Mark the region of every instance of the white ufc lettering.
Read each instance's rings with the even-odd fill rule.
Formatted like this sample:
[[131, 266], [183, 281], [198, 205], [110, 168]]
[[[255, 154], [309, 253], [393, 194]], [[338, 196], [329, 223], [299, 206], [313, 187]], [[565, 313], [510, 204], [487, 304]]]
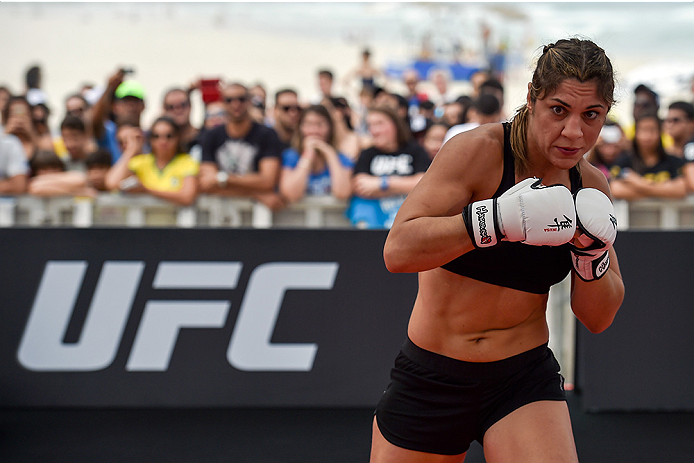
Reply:
[[63, 341], [87, 266], [86, 262], [57, 262], [49, 261], [46, 266], [18, 352], [18, 359], [25, 368], [37, 371], [94, 371], [108, 367], [115, 357], [144, 266], [143, 262], [106, 262], [97, 285], [80, 339], [76, 344], [67, 344]]
[[403, 153], [396, 156], [386, 155], [379, 155], [374, 157], [370, 165], [370, 170], [371, 174], [376, 176], [387, 175], [398, 175], [403, 176], [412, 175], [414, 170], [412, 165], [413, 159], [412, 155]]
[[[144, 268], [144, 262], [106, 262], [99, 278], [79, 342], [70, 344], [63, 341], [87, 268], [85, 261], [48, 261], [18, 350], [18, 360], [25, 368], [35, 371], [95, 371], [109, 367], [116, 356]], [[274, 344], [270, 342], [282, 304], [284, 293], [290, 289], [332, 289], [339, 264], [332, 263], [271, 263], [260, 266], [252, 273], [227, 353], [228, 362], [238, 369], [250, 371], [310, 371], [318, 348], [316, 344]], [[181, 301], [160, 301], [148, 300], [126, 366], [127, 371], [164, 371], [168, 369], [180, 331], [185, 328], [222, 328], [226, 324], [230, 307], [229, 300]], [[242, 267], [241, 262], [160, 262], [152, 284], [153, 289], [203, 289], [228, 290], [236, 288]]]
[[230, 364], [240, 370], [281, 370], [310, 371], [318, 348], [317, 344], [272, 345], [270, 341], [281, 306], [285, 291], [289, 289], [331, 289], [338, 269], [338, 263], [293, 263], [289, 264], [271, 263], [259, 266], [254, 272], [249, 282], [247, 294], [243, 302], [227, 353], [227, 358]]

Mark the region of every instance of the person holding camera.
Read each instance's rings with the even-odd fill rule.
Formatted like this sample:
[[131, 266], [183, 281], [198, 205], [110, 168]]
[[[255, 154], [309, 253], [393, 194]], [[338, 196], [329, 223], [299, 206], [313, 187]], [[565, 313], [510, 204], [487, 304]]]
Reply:
[[[98, 146], [107, 149], [111, 152], [114, 163], [121, 155], [121, 150], [117, 142], [116, 134], [118, 126], [126, 122], [141, 126], [141, 116], [145, 108], [145, 94], [143, 86], [135, 81], [125, 79], [126, 75], [134, 73], [134, 69], [126, 68], [121, 68], [109, 77], [106, 88], [97, 102], [93, 107], [92, 118], [92, 125], [93, 133], [97, 140]], [[112, 112], [114, 120], [109, 117]]]

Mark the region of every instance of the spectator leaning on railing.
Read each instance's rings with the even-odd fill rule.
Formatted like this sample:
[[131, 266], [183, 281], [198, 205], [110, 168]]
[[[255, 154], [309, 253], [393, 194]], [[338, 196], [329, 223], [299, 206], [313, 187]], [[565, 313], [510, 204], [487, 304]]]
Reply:
[[410, 132], [402, 120], [390, 107], [371, 108], [367, 116], [367, 121], [374, 145], [362, 151], [356, 163], [352, 182], [354, 195], [347, 212], [350, 221], [358, 228], [390, 228], [397, 212], [407, 195], [421, 179], [431, 162], [425, 150], [412, 139]]
[[295, 136], [291, 147], [284, 150], [282, 154], [282, 168], [280, 180], [280, 192], [289, 202], [295, 202], [307, 195], [331, 195], [339, 199], [347, 199], [351, 194], [351, 177], [354, 164], [350, 158], [337, 150], [335, 139], [335, 132], [332, 118], [327, 109], [321, 105], [314, 105], [304, 110], [299, 121], [298, 131]]
[[215, 128], [206, 133], [202, 142], [202, 161], [200, 171], [200, 184], [202, 192], [217, 195], [254, 198], [273, 210], [279, 210], [286, 205], [276, 190], [278, 184], [281, 161], [281, 143], [275, 131], [254, 121], [249, 114], [250, 96], [246, 87], [239, 83], [232, 83], [223, 89], [222, 98], [226, 105], [227, 117], [227, 124]]
[[179, 205], [188, 206], [194, 202], [198, 193], [198, 184], [197, 177], [199, 170], [199, 165], [189, 154], [181, 152], [180, 145], [181, 141], [180, 130], [173, 120], [163, 117], [158, 119], [153, 123], [150, 134], [151, 153], [143, 154], [137, 154], [135, 143], [126, 143], [122, 156], [107, 173], [106, 180], [106, 187], [111, 190], [117, 189], [131, 193], [147, 193], [158, 198], [172, 202]]
[[612, 179], [610, 186], [614, 198], [631, 200], [650, 197], [671, 198], [683, 198], [687, 193], [685, 180], [681, 173], [685, 160], [666, 153], [662, 141], [662, 123], [655, 113], [649, 113], [640, 116], [636, 121], [633, 143], [633, 152], [622, 156], [611, 169]]
[[63, 196], [85, 196], [94, 197], [97, 192], [88, 185], [86, 173], [79, 171], [66, 171], [65, 164], [53, 151], [39, 150], [33, 157], [30, 163], [32, 176], [29, 180], [28, 189], [28, 193], [32, 195], [44, 197]]

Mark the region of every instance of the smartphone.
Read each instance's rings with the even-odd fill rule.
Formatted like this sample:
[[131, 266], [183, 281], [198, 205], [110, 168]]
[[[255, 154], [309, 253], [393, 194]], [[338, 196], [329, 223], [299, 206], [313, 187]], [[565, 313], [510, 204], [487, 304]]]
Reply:
[[200, 87], [202, 95], [203, 102], [206, 104], [217, 101], [221, 100], [220, 79], [202, 79], [200, 82]]
[[125, 74], [134, 74], [135, 71], [134, 68], [121, 68], [120, 71]]

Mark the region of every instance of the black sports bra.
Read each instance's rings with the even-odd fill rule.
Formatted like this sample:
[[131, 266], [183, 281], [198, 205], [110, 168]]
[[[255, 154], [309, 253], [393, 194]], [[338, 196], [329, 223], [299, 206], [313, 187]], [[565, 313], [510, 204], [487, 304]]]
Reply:
[[[551, 286], [562, 281], [568, 274], [572, 267], [569, 245], [555, 246], [536, 246], [515, 242], [502, 241], [495, 247], [483, 249], [473, 249], [441, 267], [457, 274], [488, 283], [532, 293], [547, 294]], [[514, 157], [510, 144], [510, 123], [504, 122], [504, 168], [501, 182], [493, 197], [498, 197], [515, 184], [515, 168]], [[582, 180], [578, 168], [574, 167], [569, 171], [572, 194], [582, 187]]]

